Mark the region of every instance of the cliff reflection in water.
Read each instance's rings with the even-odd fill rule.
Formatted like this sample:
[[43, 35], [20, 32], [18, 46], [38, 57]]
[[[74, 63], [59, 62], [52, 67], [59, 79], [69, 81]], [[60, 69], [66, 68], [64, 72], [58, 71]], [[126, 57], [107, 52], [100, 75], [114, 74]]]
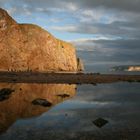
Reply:
[[[76, 85], [60, 84], [9, 84], [11, 83], [3, 84], [1, 82], [0, 86], [0, 90], [3, 89], [10, 89], [15, 91], [8, 97], [8, 98], [1, 101], [0, 102], [0, 134], [4, 132], [17, 120], [22, 118], [28, 118], [41, 115], [43, 113], [47, 111], [55, 105], [74, 96], [76, 92]], [[32, 101], [39, 98], [41, 99], [45, 99], [48, 101], [53, 105], [49, 107], [47, 107], [32, 104]]]

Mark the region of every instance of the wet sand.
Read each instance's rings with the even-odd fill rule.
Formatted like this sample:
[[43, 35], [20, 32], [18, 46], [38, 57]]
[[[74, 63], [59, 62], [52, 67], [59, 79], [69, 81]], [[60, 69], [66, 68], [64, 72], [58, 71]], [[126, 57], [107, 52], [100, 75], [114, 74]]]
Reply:
[[108, 74], [90, 73], [48, 73], [30, 72], [0, 72], [0, 82], [17, 83], [58, 83], [79, 84], [92, 84], [105, 83], [122, 82], [140, 82], [140, 75], [129, 75], [119, 74], [121, 75], [115, 74]]

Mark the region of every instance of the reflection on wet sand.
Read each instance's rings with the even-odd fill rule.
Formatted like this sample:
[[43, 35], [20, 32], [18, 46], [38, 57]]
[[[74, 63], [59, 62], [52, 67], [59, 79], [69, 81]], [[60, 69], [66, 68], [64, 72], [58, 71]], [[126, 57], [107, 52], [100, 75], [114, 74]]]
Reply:
[[[10, 89], [13, 91], [15, 91], [9, 97], [5, 99], [0, 101], [0, 133], [4, 132], [5, 131], [17, 120], [21, 118], [27, 118], [40, 115], [44, 112], [48, 111], [50, 108], [57, 104], [74, 96], [76, 92], [76, 85], [60, 84], [21, 84], [1, 83], [0, 86], [0, 90], [5, 89]], [[40, 105], [35, 105], [31, 102], [34, 100], [37, 100], [35, 99], [40, 99], [45, 100], [51, 103], [53, 105], [45, 107]]]

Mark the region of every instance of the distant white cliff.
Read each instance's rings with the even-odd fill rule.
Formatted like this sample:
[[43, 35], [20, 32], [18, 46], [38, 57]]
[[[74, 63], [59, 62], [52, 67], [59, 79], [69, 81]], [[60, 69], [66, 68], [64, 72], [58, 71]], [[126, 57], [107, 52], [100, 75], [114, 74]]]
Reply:
[[111, 68], [111, 71], [137, 71], [138, 72], [139, 71], [140, 73], [140, 65], [122, 65], [120, 66], [116, 66]]
[[140, 71], [140, 66], [130, 66], [127, 71]]

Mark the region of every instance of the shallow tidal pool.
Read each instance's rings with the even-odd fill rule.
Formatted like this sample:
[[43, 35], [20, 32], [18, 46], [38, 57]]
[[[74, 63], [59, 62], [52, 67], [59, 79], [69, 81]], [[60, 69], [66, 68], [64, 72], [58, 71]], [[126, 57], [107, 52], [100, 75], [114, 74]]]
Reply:
[[[68, 139], [75, 140], [79, 139], [82, 140], [103, 140], [120, 139], [124, 140], [131, 139], [140, 140], [140, 88], [139, 83], [126, 83], [104, 84], [100, 84], [96, 86], [92, 85], [78, 85], [56, 84], [10, 84], [0, 83], [0, 89], [8, 88], [14, 91], [6, 98], [0, 101], [0, 140], [64, 140]], [[51, 106], [35, 105], [31, 102], [37, 99], [44, 99], [52, 104]], [[101, 124], [105, 119], [106, 123]], [[93, 123], [97, 121], [100, 126], [95, 123]]]

